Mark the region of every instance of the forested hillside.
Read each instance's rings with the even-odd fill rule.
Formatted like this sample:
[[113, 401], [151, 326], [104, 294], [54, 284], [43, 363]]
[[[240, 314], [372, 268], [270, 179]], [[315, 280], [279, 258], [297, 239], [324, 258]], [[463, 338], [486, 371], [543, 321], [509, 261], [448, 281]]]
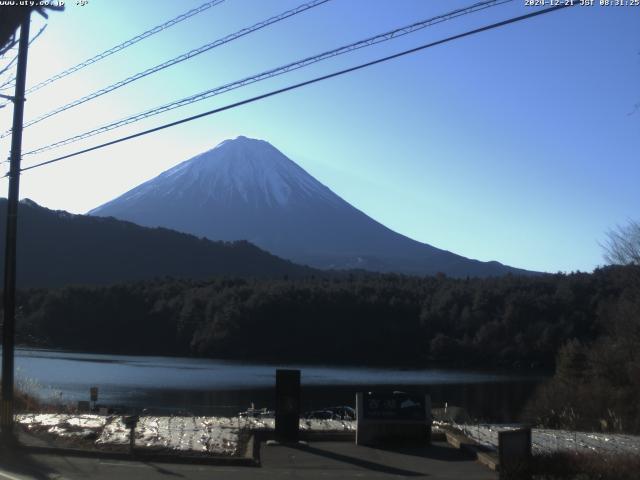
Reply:
[[[203, 279], [221, 275], [267, 277], [311, 275], [314, 270], [274, 256], [245, 241], [229, 242], [216, 242], [162, 228], [148, 228], [112, 218], [100, 218], [47, 209], [29, 200], [20, 201], [18, 222], [17, 279], [19, 287], [54, 287], [69, 284], [105, 284], [148, 279], [169, 275], [174, 277]], [[0, 198], [0, 251], [4, 252], [7, 200]], [[0, 272], [4, 264], [4, 256], [0, 256]]]
[[140, 354], [189, 355], [226, 358], [334, 363], [426, 365], [432, 363], [460, 366], [553, 367], [559, 348], [573, 338], [588, 344], [605, 331], [619, 302], [629, 287], [629, 279], [636, 267], [609, 267], [590, 273], [528, 277], [507, 276], [493, 279], [451, 279], [443, 276], [422, 278], [387, 275], [349, 275], [344, 277], [268, 280], [222, 279], [207, 281], [162, 280], [100, 287], [81, 286], [23, 291], [19, 294], [19, 314], [18, 337], [21, 344], [88, 351]]

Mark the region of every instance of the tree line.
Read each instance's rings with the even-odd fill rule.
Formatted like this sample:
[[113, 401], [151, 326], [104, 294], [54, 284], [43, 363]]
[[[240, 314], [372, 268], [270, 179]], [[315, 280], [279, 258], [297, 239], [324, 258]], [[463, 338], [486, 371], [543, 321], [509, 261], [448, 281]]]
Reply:
[[640, 265], [602, 267], [591, 273], [558, 274], [533, 277], [508, 276], [486, 279], [455, 279], [442, 276], [420, 278], [397, 275], [349, 274], [320, 277], [268, 279], [220, 278], [205, 281], [168, 278], [107, 286], [68, 286], [60, 288], [23, 290], [18, 293], [17, 338], [19, 345], [105, 353], [194, 356], [240, 360], [421, 367], [432, 366], [541, 369], [556, 373], [539, 390], [526, 409], [526, 420], [552, 427], [640, 432], [640, 283]]
[[584, 339], [570, 339], [560, 348], [557, 358], [555, 374], [550, 381], [542, 385], [528, 406], [526, 413], [527, 419], [535, 423], [557, 428], [565, 428], [577, 430], [596, 430], [640, 433], [640, 332], [640, 269], [638, 265], [640, 258], [636, 256], [635, 265], [619, 271], [620, 276], [613, 281], [625, 284], [615, 299], [596, 303], [599, 335], [591, 341]]
[[616, 308], [625, 296], [635, 267], [605, 267], [592, 273], [559, 274], [534, 277], [507, 276], [487, 279], [455, 279], [442, 276], [418, 278], [398, 275], [346, 274], [342, 276], [269, 279], [218, 278], [207, 281], [168, 279], [104, 286], [69, 286], [53, 289], [31, 289], [18, 293], [17, 341], [23, 345], [111, 353], [202, 356], [216, 358], [335, 363], [426, 366], [431, 365], [538, 368], [553, 369], [559, 349], [573, 339], [587, 345], [605, 333]]
[[608, 269], [609, 275], [601, 278], [600, 296], [594, 298], [595, 304], [598, 335], [593, 340], [573, 338], [567, 341], [558, 352], [554, 377], [540, 387], [528, 405], [525, 414], [528, 421], [554, 428], [565, 428], [577, 430], [595, 430], [640, 433], [640, 318], [640, 221], [630, 220], [624, 225], [619, 225], [607, 232], [607, 239], [602, 246], [608, 263], [627, 266]]

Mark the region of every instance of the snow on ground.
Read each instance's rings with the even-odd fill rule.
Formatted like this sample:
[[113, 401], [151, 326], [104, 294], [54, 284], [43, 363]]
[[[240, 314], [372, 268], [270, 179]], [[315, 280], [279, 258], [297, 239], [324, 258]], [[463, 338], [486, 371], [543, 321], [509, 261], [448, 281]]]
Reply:
[[[591, 432], [577, 432], [565, 430], [556, 430], [533, 428], [532, 433], [532, 447], [533, 453], [549, 453], [557, 451], [589, 451], [599, 453], [631, 453], [640, 455], [640, 436]], [[467, 424], [454, 424], [452, 426], [462, 431], [466, 436], [491, 449], [497, 449], [499, 431], [512, 430], [520, 427], [514, 425], [484, 424], [477, 425]]]
[[300, 428], [302, 431], [321, 432], [356, 432], [356, 422], [352, 420], [336, 420], [330, 419], [326, 420], [316, 419], [301, 419], [300, 424]]
[[[240, 434], [244, 431], [269, 431], [275, 428], [275, 418], [231, 417], [179, 417], [141, 416], [135, 430], [136, 438], [136, 448], [206, 453], [224, 455], [239, 455]], [[124, 423], [122, 416], [81, 415], [61, 414], [24, 414], [17, 416], [17, 421], [30, 431], [46, 433], [65, 438], [80, 438], [95, 441], [95, 446], [127, 446], [129, 442], [129, 432]], [[355, 421], [300, 419], [300, 427], [301, 431], [322, 432], [355, 432]]]
[[[181, 417], [141, 416], [136, 429], [136, 447], [152, 449], [227, 455], [239, 455], [240, 434], [249, 431], [272, 431], [275, 426], [275, 418], [235, 417]], [[124, 423], [122, 416], [108, 416], [89, 414], [23, 414], [17, 416], [17, 421], [30, 431], [43, 432], [64, 438], [76, 438], [94, 441], [97, 446], [125, 446], [129, 444], [129, 432]], [[548, 453], [561, 450], [576, 451], [590, 451], [600, 453], [631, 453], [640, 455], [640, 436], [533, 428], [532, 433], [532, 446], [534, 453]], [[446, 424], [461, 431], [470, 438], [491, 449], [497, 449], [499, 431], [515, 429], [517, 425], [491, 424]], [[345, 420], [300, 419], [300, 431], [317, 432], [355, 432], [357, 422]], [[435, 428], [442, 422], [434, 422]]]
[[[222, 426], [210, 421], [207, 417], [161, 417], [150, 416], [141, 417], [136, 427], [136, 447], [167, 450], [200, 452], [229, 455], [238, 455], [239, 430], [231, 425]], [[129, 430], [125, 425], [121, 417], [111, 417], [104, 427], [100, 436], [96, 441], [96, 445], [129, 445]]]
[[17, 416], [17, 421], [26, 427], [30, 430], [45, 430], [49, 433], [62, 437], [91, 438], [105, 426], [106, 420], [105, 416], [87, 414], [83, 415], [59, 414], [25, 414]]

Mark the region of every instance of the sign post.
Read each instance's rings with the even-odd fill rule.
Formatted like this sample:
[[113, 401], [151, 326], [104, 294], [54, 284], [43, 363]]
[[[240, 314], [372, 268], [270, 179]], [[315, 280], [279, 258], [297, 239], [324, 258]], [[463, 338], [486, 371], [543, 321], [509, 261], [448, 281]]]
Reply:
[[98, 400], [98, 387], [94, 386], [90, 387], [90, 395], [91, 409], [93, 412], [96, 408], [96, 403]]
[[299, 438], [300, 402], [301, 397], [300, 388], [300, 380], [301, 374], [300, 370], [292, 370], [276, 369], [276, 398], [275, 421], [275, 430], [276, 440], [280, 442], [298, 442]]
[[132, 456], [134, 455], [135, 441], [135, 429], [139, 420], [139, 415], [128, 415], [123, 418], [125, 426], [130, 430], [129, 435], [129, 449]]

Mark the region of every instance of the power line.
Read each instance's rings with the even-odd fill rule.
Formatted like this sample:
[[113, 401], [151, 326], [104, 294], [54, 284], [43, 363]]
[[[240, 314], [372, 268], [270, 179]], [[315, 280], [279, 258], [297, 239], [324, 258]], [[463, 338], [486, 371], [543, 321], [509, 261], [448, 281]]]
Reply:
[[26, 93], [31, 93], [37, 90], [105, 58], [115, 53], [133, 45], [151, 36], [177, 24], [225, 1], [226, 0], [210, 0], [201, 5], [159, 25], [152, 28], [92, 57], [49, 78], [28, 89]]
[[[14, 87], [14, 82], [16, 79], [16, 75], [13, 75], [7, 80], [0, 84], [0, 91], [6, 90], [10, 88]], [[4, 74], [12, 65], [12, 64], [18, 60], [19, 55], [15, 55], [9, 62], [0, 69], [0, 75]], [[29, 47], [45, 30], [48, 25], [44, 25], [33, 38], [30, 39], [28, 43]], [[0, 105], [0, 109], [3, 108], [11, 102], [8, 101]], [[11, 130], [8, 131], [11, 132]], [[5, 137], [0, 137], [1, 138]]]
[[[18, 56], [19, 55], [15, 55], [5, 66], [0, 69], [0, 75], [7, 71], [16, 60], [17, 62]], [[33, 38], [29, 41], [29, 45], [30, 45], [43, 33], [47, 26], [48, 25], [44, 25]]]
[[225, 93], [238, 88], [302, 68], [315, 63], [362, 48], [390, 40], [457, 17], [509, 2], [514, 0], [488, 0], [441, 15], [402, 27], [307, 58], [220, 86], [198, 93], [108, 124], [27, 152], [23, 155], [31, 155], [73, 143], [141, 120], [162, 113]]
[[[25, 93], [28, 94], [37, 90], [103, 59], [140, 41], [175, 25], [185, 20], [225, 1], [226, 0], [211, 0], [196, 8], [182, 14], [164, 23], [142, 33], [130, 39], [80, 63], [51, 77], [28, 89]], [[0, 105], [1, 108], [9, 103], [9, 102]], [[7, 135], [3, 134], [0, 139]]]
[[0, 69], [0, 74], [2, 74], [7, 71], [16, 60], [17, 60], [18, 56], [19, 55], [15, 55], [7, 64]]
[[[156, 73], [164, 69], [182, 62], [212, 49], [230, 42], [273, 24], [330, 1], [331, 0], [313, 0], [286, 11], [265, 20], [192, 50], [141, 72], [135, 74], [108, 86], [68, 103], [25, 123], [24, 128], [31, 126], [55, 115], [101, 96], [149, 75]], [[8, 130], [0, 135], [0, 139], [9, 135], [12, 130]]]
[[0, 84], [0, 91], [3, 90], [5, 90], [13, 87], [14, 86], [14, 82], [16, 78], [16, 76], [14, 75], [7, 80]]
[[15, 38], [15, 34], [13, 34], [7, 41], [7, 42], [4, 47], [0, 47], [0, 56], [4, 55], [6, 53], [13, 48], [18, 42]]
[[30, 45], [41, 35], [42, 35], [46, 28], [47, 28], [48, 24], [45, 24], [38, 32], [34, 37], [30, 39], [29, 44]]
[[91, 147], [23, 168], [20, 171], [26, 171], [96, 150], [175, 126], [251, 103], [280, 94], [359, 70], [411, 54], [433, 47], [459, 39], [545, 14], [576, 5], [568, 4], [562, 4], [512, 18], [439, 40], [355, 66], [295, 84], [260, 95], [169, 123]]

